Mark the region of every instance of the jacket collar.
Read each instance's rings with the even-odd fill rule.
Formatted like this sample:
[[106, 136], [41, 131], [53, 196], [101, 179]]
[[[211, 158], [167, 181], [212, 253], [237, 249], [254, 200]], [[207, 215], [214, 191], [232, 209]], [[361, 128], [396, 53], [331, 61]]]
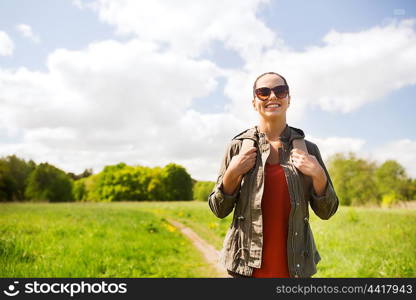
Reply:
[[[295, 139], [301, 139], [305, 137], [305, 136], [304, 132], [300, 129], [292, 127], [286, 124], [286, 125], [282, 133], [279, 138], [282, 142], [286, 144], [290, 143]], [[259, 129], [257, 125], [239, 134], [232, 139], [251, 139], [258, 142], [262, 140], [265, 141], [265, 134], [259, 131]]]

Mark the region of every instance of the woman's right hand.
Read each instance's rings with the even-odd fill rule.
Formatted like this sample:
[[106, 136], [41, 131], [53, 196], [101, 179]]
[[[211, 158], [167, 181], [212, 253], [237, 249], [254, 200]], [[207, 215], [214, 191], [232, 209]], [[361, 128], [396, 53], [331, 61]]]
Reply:
[[256, 147], [251, 147], [246, 150], [244, 150], [240, 153], [232, 157], [227, 169], [222, 180], [222, 184], [223, 192], [229, 195], [232, 195], [240, 184], [244, 174], [246, 174], [256, 163], [257, 150]]
[[255, 147], [251, 147], [246, 150], [244, 150], [236, 156], [233, 156], [224, 175], [222, 185], [223, 192], [230, 195], [234, 193], [239, 185], [242, 179], [243, 175], [249, 171], [255, 165], [257, 153]]
[[243, 175], [249, 171], [250, 169], [254, 167], [256, 160], [257, 153], [256, 152], [257, 149], [254, 147], [250, 147], [237, 155], [233, 156], [231, 160], [227, 169], [227, 171], [228, 171], [234, 174], [234, 176], [238, 176]]

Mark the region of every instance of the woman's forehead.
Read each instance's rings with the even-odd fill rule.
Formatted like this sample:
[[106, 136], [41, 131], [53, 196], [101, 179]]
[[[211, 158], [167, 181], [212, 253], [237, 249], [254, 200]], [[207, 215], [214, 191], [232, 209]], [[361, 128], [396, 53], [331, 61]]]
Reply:
[[273, 87], [279, 85], [285, 85], [285, 83], [283, 79], [279, 76], [274, 74], [267, 74], [258, 79], [258, 80], [256, 84], [256, 88], [261, 87]]

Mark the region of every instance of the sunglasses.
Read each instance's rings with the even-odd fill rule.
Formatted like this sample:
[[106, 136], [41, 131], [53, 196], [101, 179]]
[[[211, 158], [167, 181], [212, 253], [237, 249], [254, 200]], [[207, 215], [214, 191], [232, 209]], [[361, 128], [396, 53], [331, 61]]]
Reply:
[[255, 91], [256, 96], [262, 101], [268, 100], [271, 94], [271, 90], [278, 99], [282, 99], [287, 97], [289, 93], [289, 87], [286, 85], [280, 85], [272, 88], [265, 87], [259, 88], [258, 87]]

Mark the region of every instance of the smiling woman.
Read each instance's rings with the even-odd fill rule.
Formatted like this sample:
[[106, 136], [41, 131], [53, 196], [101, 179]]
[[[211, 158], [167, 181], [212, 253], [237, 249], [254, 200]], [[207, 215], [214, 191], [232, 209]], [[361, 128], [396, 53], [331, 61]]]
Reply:
[[242, 132], [233, 138], [226, 151], [215, 186], [209, 197], [209, 205], [213, 213], [220, 218], [224, 218], [234, 210], [233, 220], [224, 241], [220, 259], [232, 277], [280, 278], [285, 277], [309, 277], [317, 272], [316, 265], [321, 260], [309, 223], [309, 205], [320, 219], [329, 219], [337, 210], [339, 202], [317, 146], [306, 139], [302, 130], [288, 126], [286, 122], [286, 115], [291, 99], [287, 82], [283, 76], [273, 72], [269, 72], [260, 75], [254, 82], [252, 106], [259, 116], [259, 125]]

